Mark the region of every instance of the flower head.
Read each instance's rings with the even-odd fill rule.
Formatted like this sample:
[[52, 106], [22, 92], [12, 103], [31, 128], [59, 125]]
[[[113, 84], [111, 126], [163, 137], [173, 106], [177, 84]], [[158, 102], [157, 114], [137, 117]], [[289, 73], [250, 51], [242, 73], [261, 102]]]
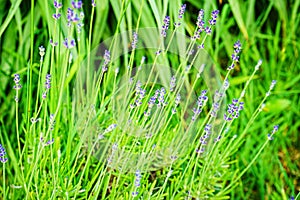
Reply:
[[180, 9], [179, 11], [178, 18], [181, 19], [182, 18], [184, 13], [186, 9], [186, 4], [183, 4]]
[[163, 24], [161, 34], [163, 37], [166, 37], [166, 31], [168, 30], [170, 22], [170, 17], [168, 16], [167, 15], [163, 21]]
[[59, 1], [54, 0], [54, 6], [57, 10], [58, 9], [62, 8], [62, 3], [57, 2]]
[[240, 53], [242, 48], [241, 49], [241, 44], [239, 40], [235, 42], [233, 46], [234, 50], [233, 54], [231, 55], [232, 61], [231, 65], [227, 68], [227, 70], [231, 70], [234, 69], [235, 63], [239, 62], [239, 58], [238, 54]]
[[104, 58], [104, 62], [102, 66], [102, 72], [106, 72], [107, 70], [107, 66], [110, 61], [110, 51], [106, 50], [105, 49]]
[[244, 102], [239, 102], [238, 99], [233, 99], [231, 104], [228, 105], [228, 108], [227, 113], [224, 114], [224, 120], [229, 121], [230, 121], [234, 118], [238, 118], [239, 116], [239, 112], [244, 109]]
[[71, 4], [74, 9], [78, 9], [82, 8], [82, 1], [80, 0], [76, 2], [73, 0], [71, 2]]
[[212, 11], [211, 15], [211, 19], [209, 21], [210, 26], [211, 25], [215, 25], [216, 24], [216, 20], [219, 13], [219, 10], [216, 10]]
[[4, 163], [8, 161], [8, 158], [5, 158], [6, 154], [5, 148], [0, 144], [0, 162]]
[[20, 75], [18, 74], [14, 74], [14, 78], [15, 86], [13, 88], [16, 90], [18, 90], [22, 88], [22, 85], [20, 83]]
[[133, 34], [133, 40], [131, 45], [132, 47], [132, 49], [136, 49], [137, 45], [136, 47], [138, 40], [138, 35], [135, 31]]

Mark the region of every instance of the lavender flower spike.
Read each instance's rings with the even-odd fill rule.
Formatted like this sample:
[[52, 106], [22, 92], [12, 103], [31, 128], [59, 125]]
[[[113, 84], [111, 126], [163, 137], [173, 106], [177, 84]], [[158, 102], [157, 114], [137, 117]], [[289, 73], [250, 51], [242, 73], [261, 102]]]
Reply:
[[5, 163], [8, 161], [8, 158], [5, 158], [6, 152], [4, 147], [0, 144], [0, 162]]
[[57, 2], [59, 1], [54, 0], [54, 6], [57, 10], [58, 9], [62, 8], [62, 3]]
[[183, 4], [180, 9], [179, 11], [178, 18], [181, 19], [182, 18], [184, 13], [186, 9], [186, 4]]
[[166, 16], [163, 22], [163, 24], [161, 34], [163, 37], [166, 37], [166, 31], [168, 30], [170, 21], [170, 17], [168, 16]]
[[136, 49], [137, 45], [136, 47], [138, 40], [138, 34], [135, 32], [133, 32], [133, 40], [131, 45], [132, 47], [132, 49]]
[[102, 66], [102, 72], [106, 72], [107, 70], [107, 66], [110, 61], [110, 51], [106, 50], [105, 49], [104, 58], [104, 62]]
[[15, 86], [13, 86], [13, 89], [18, 90], [22, 88], [22, 85], [20, 83], [20, 75], [19, 74], [15, 74], [14, 77]]

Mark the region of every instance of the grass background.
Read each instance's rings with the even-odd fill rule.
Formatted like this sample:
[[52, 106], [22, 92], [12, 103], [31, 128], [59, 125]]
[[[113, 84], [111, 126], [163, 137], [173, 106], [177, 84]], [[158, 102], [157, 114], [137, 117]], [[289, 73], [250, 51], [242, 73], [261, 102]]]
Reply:
[[[203, 8], [208, 12], [215, 8], [221, 10], [214, 35], [207, 40], [206, 48], [214, 60], [222, 76], [225, 76], [227, 66], [230, 60], [233, 42], [239, 39], [243, 45], [240, 63], [232, 75], [231, 82], [230, 98], [235, 97], [245, 83], [258, 59], [263, 59], [263, 65], [255, 79], [250, 86], [245, 98], [246, 110], [232, 128], [238, 132], [245, 126], [253, 111], [260, 102], [269, 86], [271, 80], [276, 79], [278, 83], [264, 110], [249, 131], [250, 137], [235, 155], [239, 162], [235, 164], [234, 168], [241, 168], [248, 164], [259, 148], [256, 143], [265, 139], [265, 129], [271, 129], [272, 124], [279, 124], [280, 128], [274, 139], [263, 152], [259, 159], [242, 178], [237, 188], [230, 193], [236, 199], [286, 199], [290, 196], [296, 196], [300, 190], [300, 119], [300, 101], [299, 97], [300, 89], [300, 66], [299, 55], [300, 43], [298, 39], [300, 32], [299, 0], [275, 0], [263, 1], [253, 0], [239, 1], [235, 0], [223, 1], [203, 1], [191, 0], [187, 1], [171, 0], [161, 1], [150, 0], [145, 2], [139, 27], [160, 27], [163, 16], [169, 15], [173, 18], [177, 17], [178, 9], [182, 3], [187, 3], [187, 10], [184, 17], [184, 26], [179, 30], [188, 35], [192, 34], [199, 9]], [[12, 75], [17, 72], [25, 75], [29, 66], [39, 63], [38, 46], [43, 45], [47, 47], [53, 23], [51, 16], [54, 11], [52, 1], [42, 0], [34, 1], [34, 8], [30, 6], [30, 1], [3, 1], [0, 5], [0, 19], [1, 23], [0, 32], [0, 130], [1, 136], [0, 141], [7, 149], [8, 155], [17, 150], [15, 126], [14, 95]], [[118, 32], [122, 32], [135, 28], [138, 18], [140, 1], [128, 1], [102, 0], [97, 2], [93, 27], [92, 42], [92, 47], [97, 46], [102, 41]], [[85, 24], [89, 24], [91, 8], [87, 1], [84, 5], [85, 17]], [[11, 160], [6, 164], [6, 168], [14, 169], [14, 164]], [[126, 9], [120, 12], [123, 3], [127, 5]], [[25, 105], [22, 114], [26, 115]], [[34, 28], [30, 25], [33, 18]], [[13, 176], [13, 169], [8, 176]], [[115, 29], [120, 22], [119, 29]], [[63, 5], [69, 5], [66, 1]], [[88, 26], [84, 26], [87, 32]], [[34, 39], [30, 40], [33, 34]]]

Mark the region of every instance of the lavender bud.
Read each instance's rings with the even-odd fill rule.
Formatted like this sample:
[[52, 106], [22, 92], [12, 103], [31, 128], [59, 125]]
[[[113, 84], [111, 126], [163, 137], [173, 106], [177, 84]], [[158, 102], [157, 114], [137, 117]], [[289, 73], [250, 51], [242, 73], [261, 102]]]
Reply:
[[105, 49], [104, 58], [104, 62], [102, 66], [102, 72], [106, 72], [107, 70], [107, 65], [109, 64], [110, 60], [110, 51], [106, 50]]
[[212, 31], [213, 30], [209, 27], [205, 27], [205, 31], [207, 35], [210, 35]]
[[80, 0], [76, 2], [73, 0], [71, 1], [71, 5], [72, 5], [74, 9], [81, 9], [82, 7], [82, 1]]
[[52, 140], [47, 141], [45, 145], [46, 146], [48, 146], [54, 143], [54, 139], [50, 139]]
[[180, 102], [181, 98], [181, 96], [178, 92], [175, 99], [175, 105], [178, 106]]
[[105, 128], [104, 134], [105, 134], [114, 130], [117, 126], [116, 124], [111, 124], [106, 130]]
[[54, 6], [57, 10], [58, 9], [62, 8], [62, 3], [57, 2], [59, 1], [54, 0]]
[[19, 83], [20, 81], [20, 75], [19, 74], [15, 74], [14, 76], [14, 80], [15, 84], [13, 87], [13, 89], [18, 90], [22, 88], [21, 84]]
[[139, 194], [137, 193], [139, 192], [135, 191], [133, 192], [132, 193], [132, 197], [135, 197]]
[[196, 153], [198, 154], [202, 154], [205, 150], [205, 148], [200, 148], [202, 149], [196, 149]]
[[46, 90], [49, 90], [51, 87], [51, 74], [47, 74], [46, 77], [45, 86]]
[[204, 29], [204, 25], [205, 23], [203, 19], [204, 17], [204, 11], [205, 10], [201, 9], [198, 14], [197, 20], [196, 24], [198, 28], [200, 31], [201, 33]]
[[53, 47], [57, 46], [58, 44], [58, 42], [53, 42], [52, 38], [51, 40], [50, 38], [50, 43], [52, 46]]
[[56, 13], [51, 16], [56, 20], [58, 20], [61, 16], [61, 14], [59, 13], [56, 14]]

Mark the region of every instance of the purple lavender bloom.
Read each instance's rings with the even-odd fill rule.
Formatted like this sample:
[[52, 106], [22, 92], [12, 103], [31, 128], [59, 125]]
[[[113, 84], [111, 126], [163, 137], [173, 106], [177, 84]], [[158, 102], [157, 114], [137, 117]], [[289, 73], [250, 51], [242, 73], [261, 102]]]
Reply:
[[0, 162], [5, 163], [8, 161], [8, 158], [5, 158], [6, 152], [4, 147], [0, 144]]
[[212, 31], [213, 30], [209, 27], [205, 27], [205, 30], [206, 34], [210, 35]]
[[181, 98], [181, 96], [178, 92], [175, 99], [175, 106], [178, 106], [180, 102]]
[[73, 0], [71, 2], [72, 7], [75, 9], [81, 9], [82, 7], [82, 1], [80, 0], [76, 2]]
[[201, 33], [204, 29], [204, 24], [205, 26], [204, 17], [204, 11], [205, 10], [201, 9], [198, 14], [197, 20], [196, 24], [198, 28], [200, 31]]
[[70, 42], [70, 48], [73, 48], [76, 44], [75, 40], [73, 38]]
[[67, 38], [65, 38], [64, 42], [63, 40], [63, 44], [66, 48], [70, 49], [73, 48], [76, 44], [75, 40], [73, 38], [69, 43], [69, 39]]
[[216, 142], [220, 141], [221, 137], [221, 135], [217, 136], [214, 140], [214, 142]]
[[63, 45], [67, 48], [69, 48], [68, 39], [66, 37], [64, 41], [63, 40]]
[[163, 21], [163, 24], [161, 34], [163, 37], [166, 37], [166, 31], [168, 30], [170, 21], [170, 17], [168, 16], [167, 15]]
[[73, 9], [69, 8], [68, 7], [67, 14], [67, 20], [68, 24], [67, 22], [68, 27], [70, 27], [72, 22], [76, 23], [77, 22], [80, 20], [78, 16], [74, 11]]
[[235, 53], [239, 53], [241, 49], [241, 44], [239, 40], [235, 42], [233, 48], [234, 46], [234, 48], [237, 52]]
[[197, 154], [202, 154], [205, 150], [205, 148], [200, 148], [202, 149], [197, 149], [195, 150]]
[[174, 76], [171, 77], [170, 86], [170, 90], [171, 92], [174, 91], [176, 84], [176, 77]]
[[58, 45], [58, 42], [53, 42], [52, 38], [51, 40], [50, 38], [50, 43], [52, 47], [54, 47]]
[[223, 88], [225, 90], [227, 90], [228, 89], [230, 84], [229, 83], [228, 79], [227, 78], [225, 81], [224, 79]]
[[180, 9], [179, 11], [178, 18], [181, 19], [182, 18], [184, 13], [186, 9], [186, 4], [183, 4]]
[[268, 140], [273, 140], [274, 138], [273, 139], [272, 134], [268, 134], [268, 136], [267, 134]]
[[22, 85], [20, 83], [20, 75], [18, 74], [14, 74], [14, 78], [15, 86], [14, 84], [13, 89], [18, 90], [22, 88]]
[[161, 50], [157, 50], [155, 54], [157, 55], [161, 55], [160, 54], [162, 51]]
[[54, 143], [54, 139], [52, 137], [52, 139], [46, 142], [45, 146], [46, 146], [50, 145]]
[[211, 127], [213, 127], [209, 124], [206, 124], [204, 130], [206, 133], [206, 134], [210, 135], [208, 134], [211, 134]]
[[141, 172], [140, 170], [136, 170], [135, 175], [135, 180], [134, 182], [135, 190], [136, 191], [132, 192], [132, 196], [134, 197], [138, 195], [138, 191], [137, 190], [139, 186], [140, 188], [141, 183], [141, 179], [142, 177]]
[[141, 178], [142, 178], [140, 170], [136, 170], [135, 177], [135, 187], [140, 187]]
[[51, 87], [51, 74], [47, 74], [46, 76], [46, 80], [45, 85], [46, 90], [49, 90]]
[[211, 25], [215, 25], [216, 24], [216, 20], [219, 13], [219, 10], [216, 10], [212, 11], [211, 15], [211, 19], [209, 21], [210, 26]]
[[206, 139], [205, 141], [206, 137], [200, 137], [200, 141], [202, 145], [206, 145], [207, 143]]
[[58, 9], [62, 8], [62, 3], [57, 2], [59, 1], [54, 0], [54, 6], [57, 10]]
[[141, 89], [142, 84], [139, 79], [138, 81], [137, 79], [136, 88], [135, 86], [136, 95], [138, 95], [142, 89], [142, 87]]
[[208, 90], [203, 90], [202, 89], [201, 94], [198, 98], [196, 103], [197, 105], [197, 107], [194, 107], [193, 110], [194, 115], [192, 117], [192, 121], [195, 121], [197, 117], [202, 111], [203, 106], [204, 106], [208, 99], [207, 95], [206, 97], [205, 95], [207, 91]]
[[150, 108], [151, 109], [154, 105], [156, 103], [156, 99], [157, 97], [156, 96], [152, 96], [149, 100], [148, 104], [148, 108]]
[[92, 7], [96, 7], [96, 5], [95, 0], [92, 0], [92, 4], [91, 2]]
[[229, 121], [230, 121], [234, 118], [238, 118], [239, 116], [239, 112], [244, 109], [244, 103], [242, 102], [238, 102], [238, 100], [237, 99], [233, 99], [232, 102], [232, 104], [229, 104], [228, 107], [227, 113], [224, 114], [224, 120]]
[[56, 14], [56, 13], [51, 16], [56, 20], [58, 20], [61, 16], [61, 14], [59, 13]]
[[105, 129], [104, 133], [107, 133], [113, 131], [117, 126], [117, 124], [111, 124], [110, 126]]
[[132, 47], [132, 49], [136, 49], [137, 45], [136, 47], [138, 40], [138, 35], [135, 31], [133, 34], [133, 40], [131, 45]]
[[232, 63], [227, 69], [227, 70], [231, 70], [234, 69], [235, 64], [233, 64], [239, 62], [239, 58], [238, 54], [240, 53], [242, 48], [241, 49], [241, 44], [239, 40], [235, 42], [233, 46], [234, 50], [233, 54], [231, 56], [233, 62]]
[[200, 44], [202, 45], [198, 45], [198, 49], [204, 49], [204, 44]]
[[238, 62], [239, 60], [239, 56], [234, 53], [233, 53], [231, 57], [234, 62]]
[[235, 65], [233, 62], [227, 69], [227, 70], [231, 70], [234, 69]]
[[106, 72], [107, 70], [107, 66], [110, 61], [110, 51], [106, 50], [105, 49], [104, 58], [104, 62], [102, 66], [102, 72]]
[[132, 191], [132, 196], [135, 197], [139, 194], [137, 193], [139, 192], [135, 191], [133, 193]]

